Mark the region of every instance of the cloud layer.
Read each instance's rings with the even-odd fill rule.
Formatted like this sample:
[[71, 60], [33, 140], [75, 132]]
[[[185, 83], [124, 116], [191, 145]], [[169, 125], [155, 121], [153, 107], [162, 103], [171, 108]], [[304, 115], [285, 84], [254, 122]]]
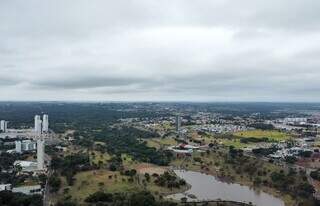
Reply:
[[214, 0], [187, 1], [183, 0], [171, 1], [167, 0], [111, 1], [86, 0], [68, 1], [60, 0], [54, 1], [12, 0], [0, 2], [0, 100], [83, 100], [180, 101], [320, 101], [320, 1], [314, 0], [267, 0], [248, 1]]

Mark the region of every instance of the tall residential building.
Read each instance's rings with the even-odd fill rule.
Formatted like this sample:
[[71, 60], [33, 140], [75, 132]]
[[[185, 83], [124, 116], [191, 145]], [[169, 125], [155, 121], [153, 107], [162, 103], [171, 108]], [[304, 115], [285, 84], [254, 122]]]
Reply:
[[176, 125], [176, 131], [180, 132], [178, 131], [180, 131], [181, 123], [181, 119], [180, 115], [177, 115], [176, 118], [176, 123], [175, 121]]
[[37, 142], [37, 164], [38, 170], [44, 170], [44, 151], [45, 147], [44, 144], [44, 140], [40, 139], [38, 139]]
[[15, 149], [16, 153], [21, 153], [25, 151], [30, 151], [35, 150], [37, 149], [36, 142], [37, 141], [27, 140], [21, 140], [23, 141], [18, 140], [16, 141], [15, 142]]
[[1, 120], [0, 123], [0, 130], [2, 130], [2, 132], [7, 132], [7, 121], [3, 120]]
[[38, 115], [36, 115], [34, 119], [34, 130], [36, 134], [41, 135], [42, 131], [42, 124], [41, 117]]
[[16, 153], [22, 153], [22, 142], [20, 141], [15, 141], [15, 149]]
[[47, 133], [49, 132], [49, 121], [48, 116], [49, 115], [45, 114], [43, 116], [42, 128], [42, 132]]

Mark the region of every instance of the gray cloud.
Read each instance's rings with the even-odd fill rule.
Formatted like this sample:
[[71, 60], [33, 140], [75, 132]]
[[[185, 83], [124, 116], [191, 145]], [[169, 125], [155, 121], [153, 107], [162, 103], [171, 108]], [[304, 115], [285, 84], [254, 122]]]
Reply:
[[75, 78], [70, 77], [68, 78], [64, 78], [53, 80], [41, 80], [37, 82], [32, 82], [33, 87], [41, 87], [44, 89], [77, 89], [90, 88], [109, 87], [128, 86], [136, 84], [138, 84], [141, 82], [148, 81], [146, 80], [139, 79], [135, 79], [128, 77], [111, 77], [91, 76], [85, 76], [87, 77]]
[[316, 0], [278, 0], [236, 1], [227, 0], [173, 1], [166, 0], [118, 1], [62, 1], [11, 0], [0, 2], [0, 82], [1, 100], [176, 100], [199, 101], [233, 100], [254, 101], [320, 101], [320, 96], [316, 93], [320, 88], [320, 21], [320, 2]]

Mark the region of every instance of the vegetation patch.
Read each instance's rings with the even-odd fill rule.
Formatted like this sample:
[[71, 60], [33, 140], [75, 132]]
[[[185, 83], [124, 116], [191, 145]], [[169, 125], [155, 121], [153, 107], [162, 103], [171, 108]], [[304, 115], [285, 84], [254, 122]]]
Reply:
[[280, 141], [289, 139], [289, 135], [286, 133], [281, 132], [276, 130], [250, 130], [246, 131], [243, 131], [234, 133], [233, 135], [237, 137], [244, 138], [268, 138], [269, 141]]

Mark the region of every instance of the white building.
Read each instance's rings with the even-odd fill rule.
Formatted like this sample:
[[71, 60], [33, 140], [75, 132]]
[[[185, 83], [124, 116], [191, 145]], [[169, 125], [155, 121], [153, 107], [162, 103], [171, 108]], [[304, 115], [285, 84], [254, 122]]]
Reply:
[[22, 142], [20, 141], [15, 141], [15, 149], [16, 153], [22, 153]]
[[34, 130], [37, 135], [41, 135], [42, 131], [42, 124], [41, 117], [38, 115], [36, 115], [34, 119]]
[[181, 119], [180, 115], [177, 115], [176, 118], [176, 123], [175, 121], [176, 125], [176, 131], [178, 131], [179, 133], [181, 126]]
[[1, 120], [0, 123], [0, 130], [2, 130], [2, 132], [5, 132], [3, 133], [7, 132], [7, 124], [8, 122], [4, 120]]
[[45, 150], [44, 145], [44, 140], [40, 139], [38, 139], [37, 142], [37, 164], [38, 170], [43, 170], [44, 168], [44, 148]]
[[16, 141], [15, 142], [15, 149], [17, 153], [21, 153], [25, 151], [30, 151], [35, 150], [37, 149], [36, 144], [36, 142], [31, 140], [25, 140], [19, 141], [20, 140]]
[[42, 190], [41, 185], [34, 185], [32, 186], [28, 186], [16, 187], [12, 189], [12, 192], [18, 193], [22, 193], [27, 195], [42, 194]]
[[49, 122], [48, 115], [46, 114], [43, 115], [42, 131], [42, 132], [47, 133], [49, 132]]
[[17, 167], [15, 166], [20, 166], [22, 169], [22, 171], [29, 172], [31, 172], [37, 170], [37, 163], [32, 161], [24, 161], [18, 160], [14, 162], [14, 166]]
[[302, 125], [307, 123], [308, 119], [307, 121], [307, 118], [285, 118], [284, 121], [285, 124], [298, 124]]

